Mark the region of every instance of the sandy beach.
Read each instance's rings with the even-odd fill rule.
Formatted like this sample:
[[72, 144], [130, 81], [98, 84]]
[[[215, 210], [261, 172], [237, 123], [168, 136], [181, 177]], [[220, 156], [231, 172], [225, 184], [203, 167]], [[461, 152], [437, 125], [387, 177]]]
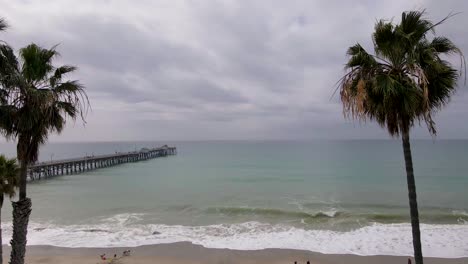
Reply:
[[[109, 263], [109, 261], [101, 261], [98, 255], [105, 254], [111, 258], [114, 254], [121, 256], [122, 252], [127, 249], [131, 249], [131, 255], [120, 259], [112, 263], [131, 264], [166, 263], [177, 264], [220, 264], [243, 263], [249, 264], [258, 263], [280, 264], [281, 263], [305, 263], [309, 260], [312, 263], [329, 264], [341, 263], [354, 264], [376, 263], [383, 264], [407, 263], [407, 257], [401, 256], [367, 256], [323, 254], [306, 251], [283, 249], [275, 249], [255, 250], [249, 251], [243, 250], [211, 249], [189, 243], [175, 243], [171, 244], [164, 244], [143, 246], [132, 248], [66, 248], [47, 246], [29, 246], [27, 250], [26, 262], [30, 264], [50, 263], [55, 264], [63, 263], [78, 264], [90, 263], [94, 264]], [[440, 263], [449, 264], [457, 264], [468, 263], [468, 258], [451, 259], [433, 258], [427, 258], [425, 263], [432, 264]], [[4, 263], [7, 263], [10, 250], [9, 247], [4, 247]]]

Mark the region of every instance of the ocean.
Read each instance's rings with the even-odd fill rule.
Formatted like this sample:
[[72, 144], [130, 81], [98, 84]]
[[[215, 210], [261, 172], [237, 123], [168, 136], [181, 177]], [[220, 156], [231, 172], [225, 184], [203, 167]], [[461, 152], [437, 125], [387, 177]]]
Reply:
[[[396, 140], [305, 141], [217, 141], [195, 142], [123, 142], [51, 143], [41, 148], [40, 161], [127, 151], [166, 144], [176, 145], [178, 155], [100, 169], [76, 175], [62, 176], [47, 180], [29, 183], [28, 196], [32, 198], [33, 208], [28, 236], [28, 245], [49, 245], [69, 247], [120, 247], [188, 241], [208, 247], [250, 250], [268, 248], [302, 249], [325, 253], [369, 255], [412, 255], [412, 244], [405, 170], [401, 142]], [[468, 140], [413, 140], [412, 146], [421, 222], [424, 255], [435, 257], [468, 257]], [[7, 244], [12, 233], [10, 204], [6, 199], [2, 214], [3, 242]], [[14, 157], [14, 145], [0, 144], [1, 153]]]

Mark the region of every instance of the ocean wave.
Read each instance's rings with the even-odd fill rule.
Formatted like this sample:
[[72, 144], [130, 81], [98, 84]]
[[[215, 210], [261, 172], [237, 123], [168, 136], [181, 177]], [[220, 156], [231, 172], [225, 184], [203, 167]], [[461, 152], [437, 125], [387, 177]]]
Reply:
[[240, 207], [216, 207], [212, 208], [208, 208], [205, 213], [213, 213], [224, 214], [229, 216], [238, 215], [256, 215], [277, 217], [281, 217], [281, 216], [285, 217], [308, 218], [331, 218], [336, 217], [342, 214], [342, 212], [336, 211], [327, 211], [314, 213], [310, 213], [302, 211], [291, 211], [278, 209], [262, 208]]
[[144, 213], [121, 213], [123, 214], [118, 214], [108, 217], [101, 219], [101, 222], [108, 223], [112, 223], [118, 225], [125, 225], [137, 223], [142, 220], [145, 215]]
[[[190, 226], [151, 224], [146, 225], [132, 224], [116, 224], [114, 220], [96, 225], [72, 225], [68, 226], [36, 223], [30, 223], [28, 234], [28, 245], [47, 245], [67, 247], [126, 247], [187, 241], [210, 248], [224, 248], [244, 250], [253, 250], [269, 248], [281, 248], [307, 250], [324, 253], [335, 254], [381, 255], [412, 255], [411, 224], [375, 224], [349, 231], [342, 232], [327, 230], [307, 230], [286, 225], [275, 225], [257, 222], [248, 222], [236, 224], [225, 224], [202, 226]], [[468, 225], [435, 225], [421, 224], [423, 250], [428, 257], [468, 257]], [[8, 242], [12, 232], [11, 223], [4, 223], [4, 243]]]
[[451, 212], [455, 215], [457, 215], [468, 216], [468, 212], [463, 210], [454, 210]]
[[[301, 210], [294, 211], [292, 210], [287, 210], [267, 208], [243, 207], [214, 207], [204, 210], [208, 214], [219, 214], [232, 217], [245, 216], [249, 217], [256, 216], [263, 218], [288, 219], [297, 220], [303, 223], [310, 223], [334, 221], [339, 221], [353, 223], [405, 223], [410, 221], [409, 213], [364, 213], [341, 211], [331, 208], [316, 212], [309, 212]], [[421, 212], [420, 215], [421, 222], [432, 224], [463, 224], [468, 222], [468, 213], [461, 211], [454, 211], [452, 212]]]
[[[84, 232], [99, 233], [112, 233], [111, 231], [102, 229], [97, 229], [94, 228], [90, 229], [84, 229], [74, 231], [76, 232]], [[45, 230], [45, 229], [46, 228], [42, 229]]]
[[[420, 213], [420, 221], [425, 223], [440, 224], [464, 224], [468, 219], [468, 215], [454, 213], [444, 212], [440, 212], [436, 213]], [[367, 219], [374, 222], [383, 223], [398, 223], [409, 222], [410, 219], [409, 214], [381, 214], [378, 213], [374, 214], [360, 214]]]

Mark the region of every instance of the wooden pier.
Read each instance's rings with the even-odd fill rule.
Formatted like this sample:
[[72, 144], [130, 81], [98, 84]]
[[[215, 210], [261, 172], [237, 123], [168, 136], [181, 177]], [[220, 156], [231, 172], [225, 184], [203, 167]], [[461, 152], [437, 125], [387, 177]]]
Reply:
[[88, 171], [118, 165], [124, 163], [135, 162], [177, 154], [176, 147], [163, 146], [163, 147], [150, 149], [144, 148], [139, 151], [110, 154], [111, 155], [88, 156], [70, 159], [58, 160], [47, 162], [37, 163], [28, 167], [28, 180], [32, 181], [37, 180], [44, 179], [56, 176], [77, 174]]

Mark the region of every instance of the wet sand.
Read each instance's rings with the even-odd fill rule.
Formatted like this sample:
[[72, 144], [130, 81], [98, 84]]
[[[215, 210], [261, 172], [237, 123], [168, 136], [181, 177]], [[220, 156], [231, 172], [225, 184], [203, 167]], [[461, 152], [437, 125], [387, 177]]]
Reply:
[[[97, 263], [109, 263], [109, 261], [101, 261], [99, 255], [104, 254], [111, 258], [116, 254], [121, 257], [123, 251], [127, 249], [131, 249], [131, 256], [120, 258], [116, 261], [111, 263], [132, 264], [166, 263], [173, 264], [227, 264], [242, 263], [251, 264], [255, 263], [262, 264], [272, 264], [289, 263], [293, 264], [294, 262], [303, 263], [310, 260], [310, 263], [329, 264], [347, 263], [348, 264], [376, 264], [395, 264], [397, 263], [406, 264], [408, 257], [400, 256], [366, 256], [346, 255], [324, 254], [306, 251], [283, 249], [245, 250], [211, 249], [189, 243], [175, 243], [171, 244], [166, 244], [142, 246], [133, 248], [65, 248], [49, 246], [28, 246], [26, 261], [29, 264], [49, 263], [56, 264], [68, 263], [72, 264]], [[429, 264], [443, 263], [444, 264], [461, 264], [468, 263], [468, 258], [451, 259], [431, 258], [426, 258], [424, 263]], [[4, 263], [8, 263], [10, 248], [4, 246]]]

